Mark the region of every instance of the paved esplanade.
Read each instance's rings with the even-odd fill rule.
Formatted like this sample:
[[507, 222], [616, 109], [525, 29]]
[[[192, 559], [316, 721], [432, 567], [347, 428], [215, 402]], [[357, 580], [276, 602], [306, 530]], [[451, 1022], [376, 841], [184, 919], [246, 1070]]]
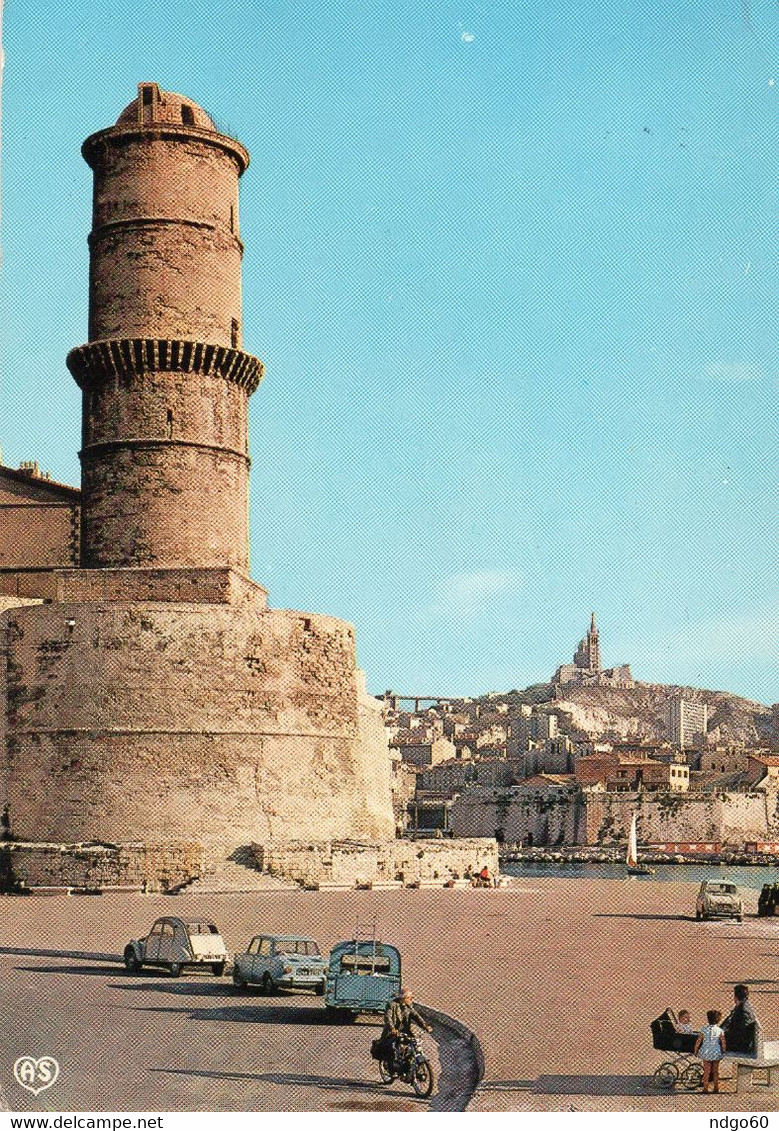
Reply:
[[[470, 1107], [478, 1109], [771, 1110], [775, 1099], [724, 1093], [718, 1096], [656, 1093], [647, 1079], [663, 1057], [652, 1049], [648, 1022], [667, 1006], [690, 1008], [695, 1023], [702, 1023], [706, 1008], [729, 1009], [734, 982], [750, 981], [752, 1000], [768, 1039], [779, 1035], [776, 957], [779, 922], [754, 919], [757, 890], [748, 897], [746, 922], [695, 923], [693, 883], [532, 879], [511, 889], [325, 893], [289, 892], [162, 897], [3, 898], [0, 937], [0, 1085], [13, 1109], [315, 1109], [425, 1108], [404, 1085], [381, 1086], [367, 1050], [375, 1029], [367, 1024], [336, 1026], [325, 1021], [321, 998], [305, 995], [269, 997], [235, 995], [228, 980], [186, 973], [178, 982], [155, 970], [129, 977], [119, 964], [87, 956], [118, 955], [131, 935], [146, 933], [157, 914], [212, 915], [234, 952], [259, 931], [313, 933], [324, 950], [376, 914], [382, 937], [401, 946], [405, 978], [421, 1000], [460, 1019], [478, 1034], [484, 1051], [487, 1074]], [[63, 1066], [59, 1082], [36, 1100], [16, 1085], [10, 1072], [16, 1057], [54, 1055]]]

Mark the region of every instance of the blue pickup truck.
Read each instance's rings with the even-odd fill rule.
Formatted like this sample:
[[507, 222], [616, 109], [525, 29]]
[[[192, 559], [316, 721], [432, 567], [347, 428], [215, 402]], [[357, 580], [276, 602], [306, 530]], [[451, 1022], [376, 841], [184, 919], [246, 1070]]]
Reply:
[[351, 1018], [364, 1013], [383, 1013], [388, 1003], [399, 993], [401, 982], [401, 959], [399, 949], [388, 944], [371, 940], [350, 940], [336, 944], [330, 952], [325, 991], [325, 1006], [328, 1011], [342, 1019]]

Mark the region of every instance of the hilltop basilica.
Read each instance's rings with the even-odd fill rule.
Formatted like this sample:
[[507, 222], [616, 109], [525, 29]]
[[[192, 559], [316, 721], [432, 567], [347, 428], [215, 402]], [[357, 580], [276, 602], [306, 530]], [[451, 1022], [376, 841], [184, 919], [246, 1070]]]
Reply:
[[623, 688], [631, 688], [635, 686], [630, 666], [626, 664], [607, 669], [602, 668], [599, 635], [593, 611], [589, 629], [586, 635], [579, 643], [571, 664], [563, 664], [558, 667], [551, 681], [555, 686], [575, 685], [607, 686]]

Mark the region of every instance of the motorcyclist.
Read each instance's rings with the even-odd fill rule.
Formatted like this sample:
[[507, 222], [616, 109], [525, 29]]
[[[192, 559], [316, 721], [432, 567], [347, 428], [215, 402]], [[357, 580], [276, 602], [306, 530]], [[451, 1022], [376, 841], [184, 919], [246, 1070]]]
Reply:
[[388, 1050], [392, 1048], [392, 1058], [396, 1059], [403, 1039], [412, 1037], [412, 1023], [427, 1032], [432, 1032], [431, 1028], [413, 1007], [413, 995], [410, 989], [404, 987], [396, 997], [390, 1001], [385, 1010], [384, 1017], [384, 1025], [381, 1037], [382, 1042]]

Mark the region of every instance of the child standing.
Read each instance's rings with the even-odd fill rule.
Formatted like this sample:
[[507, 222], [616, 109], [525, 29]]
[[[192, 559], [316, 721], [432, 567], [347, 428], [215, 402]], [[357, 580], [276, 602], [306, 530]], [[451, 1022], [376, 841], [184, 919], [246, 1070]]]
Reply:
[[707, 1023], [703, 1028], [695, 1044], [694, 1054], [699, 1056], [703, 1065], [703, 1073], [702, 1082], [704, 1094], [709, 1092], [709, 1082], [713, 1085], [712, 1092], [719, 1093], [719, 1063], [726, 1049], [724, 1031], [718, 1026], [723, 1014], [716, 1010], [711, 1010], [706, 1013]]

